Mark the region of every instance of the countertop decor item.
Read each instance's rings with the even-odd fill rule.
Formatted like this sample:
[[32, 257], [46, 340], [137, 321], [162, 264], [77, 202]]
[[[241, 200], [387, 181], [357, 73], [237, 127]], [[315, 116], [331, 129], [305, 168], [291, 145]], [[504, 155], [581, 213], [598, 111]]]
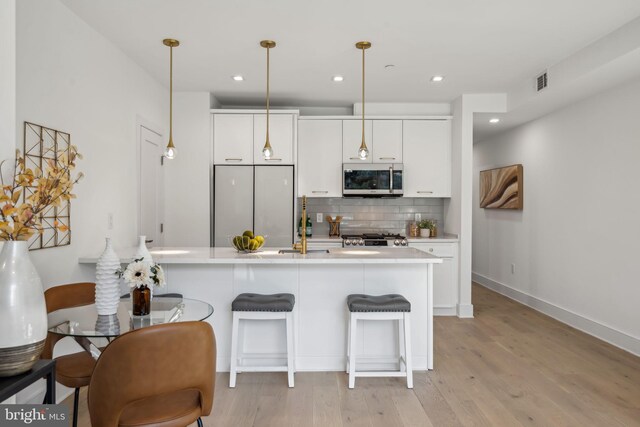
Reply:
[[114, 273], [119, 277], [124, 278], [124, 281], [133, 289], [132, 294], [133, 314], [137, 316], [149, 314], [148, 308], [150, 307], [150, 302], [152, 298], [152, 290], [154, 286], [162, 287], [166, 284], [163, 268], [158, 264], [156, 264], [151, 261], [147, 261], [143, 258], [136, 258], [123, 270], [119, 269]]
[[169, 113], [170, 111], [169, 136], [169, 140], [166, 148], [164, 153], [164, 157], [170, 160], [175, 158], [177, 151], [174, 145], [172, 137], [172, 128], [173, 94], [173, 48], [179, 46], [180, 42], [177, 40], [168, 38], [163, 40], [164, 45], [170, 48], [170, 105]]
[[506, 209], [523, 210], [523, 166], [520, 164], [510, 166], [481, 171], [480, 174], [480, 207], [490, 209]]
[[252, 253], [257, 251], [264, 245], [265, 241], [265, 237], [260, 235], [256, 235], [250, 230], [246, 230], [242, 235], [231, 237], [231, 242], [234, 248], [239, 252]]
[[326, 219], [330, 226], [330, 230], [329, 235], [331, 237], [335, 237], [340, 236], [340, 225], [342, 220], [342, 216], [337, 216], [334, 220], [331, 216], [327, 215]]
[[138, 239], [138, 246], [136, 250], [135, 257], [136, 259], [141, 258], [139, 259], [144, 259], [145, 262], [153, 263], [153, 259], [146, 245], [146, 236], [139, 236]]
[[2, 330], [0, 337], [0, 377], [17, 375], [28, 371], [39, 358], [44, 346], [47, 333], [47, 315], [43, 288], [39, 275], [29, 257], [27, 241], [5, 241], [0, 252], [0, 323]]
[[435, 220], [426, 219], [419, 222], [418, 226], [420, 230], [420, 237], [430, 237], [435, 226]]
[[269, 136], [269, 121], [270, 93], [270, 49], [275, 48], [276, 46], [276, 42], [271, 40], [262, 40], [259, 45], [266, 49], [266, 58], [267, 60], [266, 67], [266, 133], [265, 144], [262, 151], [263, 155], [266, 160], [271, 160], [274, 153], [273, 149], [270, 143]]
[[98, 260], [96, 266], [96, 277], [95, 298], [96, 308], [99, 315], [111, 315], [116, 313], [120, 298], [120, 286], [118, 278], [114, 273], [121, 267], [118, 255], [113, 250], [110, 238], [106, 238], [106, 246], [104, 251]]
[[371, 43], [368, 41], [361, 41], [356, 43], [356, 48], [362, 50], [362, 139], [361, 144], [358, 150], [358, 157], [362, 160], [367, 160], [369, 153], [365, 140], [365, 50], [371, 48]]

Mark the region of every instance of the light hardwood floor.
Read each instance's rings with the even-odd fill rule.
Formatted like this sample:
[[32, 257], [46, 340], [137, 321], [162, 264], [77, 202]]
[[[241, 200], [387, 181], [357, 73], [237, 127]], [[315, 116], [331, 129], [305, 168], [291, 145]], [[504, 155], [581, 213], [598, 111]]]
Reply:
[[[406, 389], [404, 380], [397, 378], [358, 378], [354, 390], [347, 389], [347, 375], [341, 372], [315, 373], [296, 373], [296, 388], [288, 389], [284, 373], [247, 373], [239, 375], [236, 389], [228, 389], [228, 374], [217, 374], [213, 414], [203, 420], [206, 426], [450, 426], [640, 426], [640, 359], [482, 287], [473, 285], [474, 320], [439, 316], [435, 321], [435, 369], [427, 374], [415, 371], [413, 391]], [[81, 395], [80, 426], [90, 426], [86, 404], [86, 388]]]

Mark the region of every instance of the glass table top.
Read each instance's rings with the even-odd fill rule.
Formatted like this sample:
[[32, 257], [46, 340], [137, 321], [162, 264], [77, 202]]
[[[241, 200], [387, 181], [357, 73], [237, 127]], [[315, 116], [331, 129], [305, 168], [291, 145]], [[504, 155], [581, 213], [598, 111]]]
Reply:
[[132, 316], [132, 303], [130, 298], [121, 299], [116, 314], [110, 315], [98, 315], [95, 304], [81, 306], [57, 310], [48, 314], [48, 320], [49, 332], [64, 336], [105, 338], [114, 337], [127, 332], [149, 326], [166, 323], [205, 320], [213, 314], [213, 306], [203, 301], [193, 299], [155, 296], [151, 303], [151, 314], [147, 316]]

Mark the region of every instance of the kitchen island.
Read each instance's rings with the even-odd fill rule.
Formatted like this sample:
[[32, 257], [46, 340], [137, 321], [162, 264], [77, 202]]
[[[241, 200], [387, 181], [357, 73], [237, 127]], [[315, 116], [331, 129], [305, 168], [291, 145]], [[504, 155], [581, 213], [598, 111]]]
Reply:
[[[377, 295], [395, 293], [403, 294], [411, 303], [413, 354], [414, 370], [433, 369], [433, 265], [443, 260], [413, 248], [347, 249], [333, 249], [328, 253], [311, 253], [304, 255], [293, 253], [280, 254], [277, 249], [265, 248], [254, 254], [240, 254], [230, 248], [155, 248], [150, 251], [155, 261], [161, 264], [165, 270], [168, 285], [159, 292], [178, 292], [186, 297], [204, 300], [214, 307], [214, 314], [208, 320], [214, 326], [217, 342], [217, 371], [229, 371], [232, 317], [230, 304], [239, 293], [248, 292], [268, 294], [289, 292], [295, 296], [294, 331], [296, 338], [296, 369], [300, 371], [332, 371], [345, 369], [348, 314], [346, 303], [347, 295], [357, 293]], [[365, 322], [359, 326], [361, 332], [358, 353], [370, 369], [389, 368], [388, 358], [397, 358], [398, 327], [394, 322]], [[265, 358], [264, 353], [283, 353], [285, 348], [285, 330], [283, 322], [271, 321], [251, 322], [244, 332], [244, 346], [247, 356], [244, 363], [274, 361], [273, 357]], [[133, 247], [128, 254], [121, 251], [122, 263], [130, 261], [134, 251]], [[86, 257], [79, 260], [81, 264], [95, 264], [98, 257]]]

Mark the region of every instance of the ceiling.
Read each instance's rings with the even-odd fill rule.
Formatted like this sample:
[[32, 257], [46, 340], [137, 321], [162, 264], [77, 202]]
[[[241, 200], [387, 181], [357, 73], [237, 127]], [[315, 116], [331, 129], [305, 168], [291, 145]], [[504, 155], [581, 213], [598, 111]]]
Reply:
[[[374, 46], [367, 52], [367, 102], [448, 102], [463, 93], [506, 92], [517, 83], [529, 78], [640, 15], [640, 0], [439, 0], [401, 0], [392, 2], [377, 0], [328, 0], [324, 1], [284, 0], [238, 0], [225, 2], [208, 0], [61, 0], [73, 11], [121, 49], [142, 67], [165, 85], [168, 81], [168, 49], [160, 42], [167, 37], [178, 38], [182, 44], [174, 52], [174, 86], [176, 91], [209, 91], [224, 105], [254, 105], [263, 103], [265, 84], [265, 50], [259, 47], [259, 40], [270, 38], [278, 44], [271, 54], [271, 91], [274, 105], [301, 106], [347, 106], [360, 100], [361, 53], [353, 46], [357, 40], [370, 40]], [[440, 84], [429, 83], [430, 77], [437, 74], [447, 76]], [[331, 76], [344, 75], [343, 83], [332, 83]], [[231, 75], [244, 75], [245, 82], [233, 82]]]

